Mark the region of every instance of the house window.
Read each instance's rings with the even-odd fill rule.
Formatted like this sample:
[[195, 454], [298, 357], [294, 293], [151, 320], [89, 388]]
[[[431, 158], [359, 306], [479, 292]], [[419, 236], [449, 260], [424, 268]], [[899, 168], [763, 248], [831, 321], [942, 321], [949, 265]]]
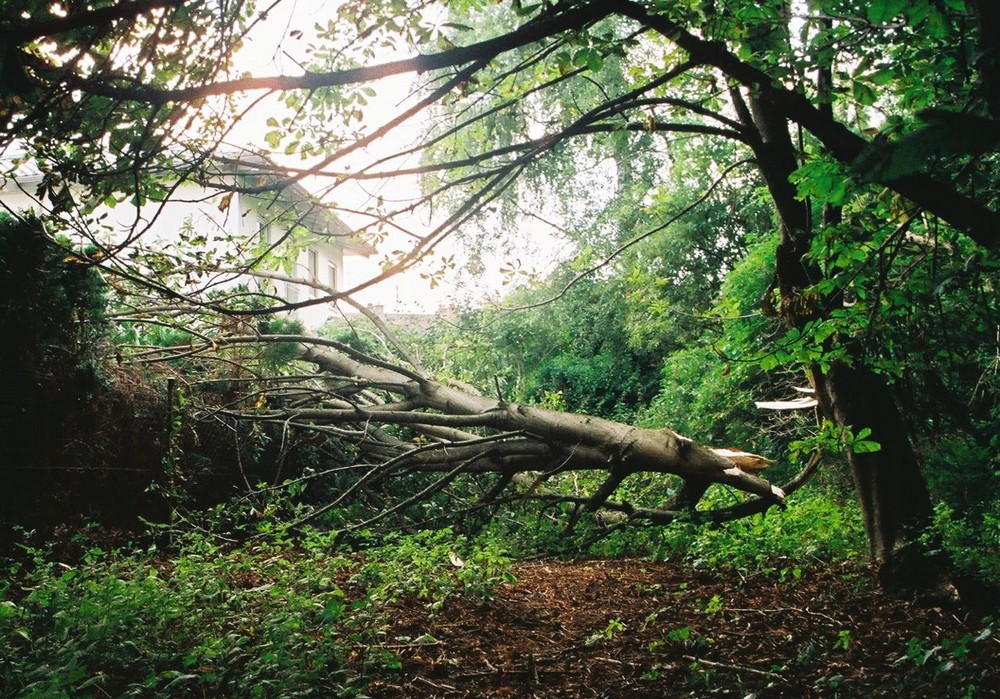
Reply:
[[[311, 282], [315, 283], [319, 283], [319, 256], [318, 251], [312, 249], [307, 250], [308, 258], [308, 277]], [[314, 288], [311, 291], [311, 295], [314, 296], [318, 295], [318, 290]]]
[[328, 273], [327, 284], [331, 290], [336, 291], [338, 288], [338, 278], [337, 269], [336, 265], [332, 264], [328, 264]]
[[298, 285], [290, 282], [286, 282], [285, 287], [285, 295], [288, 303], [296, 303], [299, 299], [299, 289]]

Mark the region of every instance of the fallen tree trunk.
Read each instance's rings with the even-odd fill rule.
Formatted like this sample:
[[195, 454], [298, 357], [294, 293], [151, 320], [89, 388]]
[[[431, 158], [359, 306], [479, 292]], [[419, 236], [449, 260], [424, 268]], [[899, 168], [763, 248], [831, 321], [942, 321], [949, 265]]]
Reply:
[[[652, 521], [664, 522], [680, 512], [692, 512], [707, 487], [714, 482], [756, 496], [754, 513], [783, 503], [786, 492], [757, 475], [771, 461], [750, 453], [703, 446], [668, 429], [644, 429], [596, 417], [561, 412], [484, 396], [467, 387], [459, 388], [433, 378], [420, 367], [397, 365], [368, 355], [337, 342], [309, 336], [246, 336], [224, 339], [225, 344], [270, 343], [296, 343], [299, 358], [320, 369], [308, 393], [283, 387], [264, 408], [234, 416], [318, 430], [329, 430], [349, 440], [371, 463], [362, 477], [319, 510], [325, 512], [345, 502], [351, 496], [401, 474], [419, 472], [440, 474], [423, 491], [407, 495], [406, 503], [429, 497], [463, 474], [495, 474], [490, 491], [480, 500], [480, 505], [515, 497], [553, 501], [561, 496], [538, 492], [537, 485], [561, 473], [584, 470], [603, 473], [600, 484], [589, 494], [562, 500], [573, 505], [572, 525], [581, 513], [607, 508]], [[675, 492], [665, 492], [661, 508], [637, 508], [613, 499], [627, 478], [641, 474], [674, 474], [686, 484]], [[514, 476], [530, 472], [536, 487], [527, 488]], [[415, 441], [389, 433], [387, 426], [409, 430]]]

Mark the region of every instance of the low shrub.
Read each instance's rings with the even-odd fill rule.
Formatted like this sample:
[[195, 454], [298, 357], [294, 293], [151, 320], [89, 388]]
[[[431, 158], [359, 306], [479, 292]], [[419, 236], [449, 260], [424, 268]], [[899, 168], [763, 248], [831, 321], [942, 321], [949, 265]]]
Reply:
[[818, 562], [831, 563], [865, 556], [868, 551], [859, 507], [851, 500], [845, 500], [823, 491], [812, 490], [795, 494], [789, 498], [787, 510], [772, 509], [761, 515], [742, 519], [719, 526], [711, 526], [680, 522], [663, 530], [661, 544], [656, 556], [664, 558], [681, 556], [695, 567], [708, 569], [773, 572], [792, 569], [796, 566]]
[[246, 697], [350, 696], [360, 690], [364, 668], [346, 664], [346, 652], [375, 630], [377, 622], [353, 608], [338, 581], [347, 560], [338, 555], [310, 556], [308, 551], [290, 552], [260, 542], [238, 547], [224, 547], [207, 536], [189, 537], [182, 549], [168, 558], [152, 548], [138, 553], [107, 552], [91, 547], [80, 562], [60, 562], [49, 549], [23, 546], [29, 560], [5, 564], [12, 581], [0, 588], [0, 644], [6, 649], [0, 658], [0, 697], [162, 697], [209, 696]]

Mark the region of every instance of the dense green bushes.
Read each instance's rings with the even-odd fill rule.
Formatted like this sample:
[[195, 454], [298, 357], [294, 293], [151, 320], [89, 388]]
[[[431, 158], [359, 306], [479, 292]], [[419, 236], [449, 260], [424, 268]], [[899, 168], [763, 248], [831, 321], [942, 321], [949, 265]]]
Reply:
[[345, 673], [340, 637], [350, 632], [337, 623], [344, 605], [342, 593], [331, 580], [342, 559], [311, 560], [280, 549], [267, 550], [262, 546], [225, 550], [207, 539], [190, 541], [168, 560], [150, 552], [128, 555], [91, 549], [77, 565], [58, 563], [43, 551], [28, 548], [33, 560], [11, 570], [14, 582], [4, 593], [4, 613], [0, 633], [9, 652], [3, 662], [3, 696], [47, 697], [72, 696], [198, 696], [220, 690], [238, 697], [295, 696], [340, 689], [350, 682]]
[[84, 257], [76, 257], [65, 241], [59, 242], [51, 238], [37, 219], [18, 220], [0, 213], [0, 333], [4, 345], [0, 357], [0, 439], [7, 454], [8, 468], [34, 468], [53, 464], [73, 430], [71, 423], [86, 403], [101, 387], [100, 368], [97, 363], [96, 343], [104, 333], [104, 282]]
[[87, 536], [76, 537], [83, 554], [76, 561], [47, 548], [25, 545], [19, 561], [6, 560], [0, 598], [0, 696], [45, 699], [57, 697], [245, 697], [352, 696], [359, 694], [372, 670], [392, 669], [399, 661], [376, 646], [390, 603], [402, 597], [435, 606], [451, 595], [488, 596], [493, 585], [510, 578], [508, 557], [495, 546], [475, 547], [445, 531], [396, 538], [357, 557], [334, 543], [334, 536], [311, 532], [294, 542], [274, 531], [243, 545], [228, 544], [208, 532], [191, 530], [179, 537], [169, 555], [153, 547], [139, 552], [107, 551], [87, 543]]
[[0, 214], [0, 416], [0, 446], [5, 454], [0, 461], [0, 543], [6, 539], [6, 527], [15, 522], [34, 523], [78, 514], [124, 520], [152, 510], [146, 488], [160, 464], [163, 415], [158, 399], [136, 375], [125, 377], [107, 340], [109, 332], [105, 316], [108, 288], [93, 263], [99, 252], [81, 250], [67, 240], [51, 238], [41, 222], [33, 218], [16, 219]]

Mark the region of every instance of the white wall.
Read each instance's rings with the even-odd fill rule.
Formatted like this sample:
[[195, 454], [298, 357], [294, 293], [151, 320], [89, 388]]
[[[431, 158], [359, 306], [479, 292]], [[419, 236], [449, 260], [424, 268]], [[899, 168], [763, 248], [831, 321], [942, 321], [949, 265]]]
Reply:
[[[100, 236], [110, 245], [129, 243], [133, 249], [180, 252], [183, 236], [205, 236], [205, 250], [219, 258], [227, 251], [238, 253], [241, 259], [251, 260], [264, 235], [271, 241], [278, 241], [287, 229], [277, 219], [290, 205], [237, 192], [226, 193], [208, 189], [193, 183], [186, 183], [173, 190], [166, 202], [149, 202], [138, 208], [126, 201], [97, 214], [106, 214], [102, 224], [108, 228]], [[310, 236], [306, 240], [296, 233], [295, 246], [298, 250], [290, 276], [305, 280], [315, 279], [324, 284], [342, 288], [345, 277], [345, 257], [343, 247], [330, 239], [329, 235], [343, 235], [350, 231], [338, 220], [319, 215], [309, 216], [308, 225], [327, 228], [316, 232], [327, 236]], [[0, 209], [16, 212], [26, 210], [40, 211], [48, 207], [34, 194], [41, 177], [36, 175], [14, 181], [9, 179], [0, 183]], [[319, 297], [324, 294], [308, 286], [281, 281], [268, 281], [252, 278], [251, 283], [259, 289], [263, 284], [288, 301], [300, 301]], [[326, 303], [295, 310], [292, 315], [309, 327], [317, 327], [338, 314], [331, 304]], [[216, 273], [200, 279], [200, 283], [210, 283], [216, 288], [225, 288], [248, 278]], [[136, 231], [142, 231], [141, 237], [133, 242]]]

